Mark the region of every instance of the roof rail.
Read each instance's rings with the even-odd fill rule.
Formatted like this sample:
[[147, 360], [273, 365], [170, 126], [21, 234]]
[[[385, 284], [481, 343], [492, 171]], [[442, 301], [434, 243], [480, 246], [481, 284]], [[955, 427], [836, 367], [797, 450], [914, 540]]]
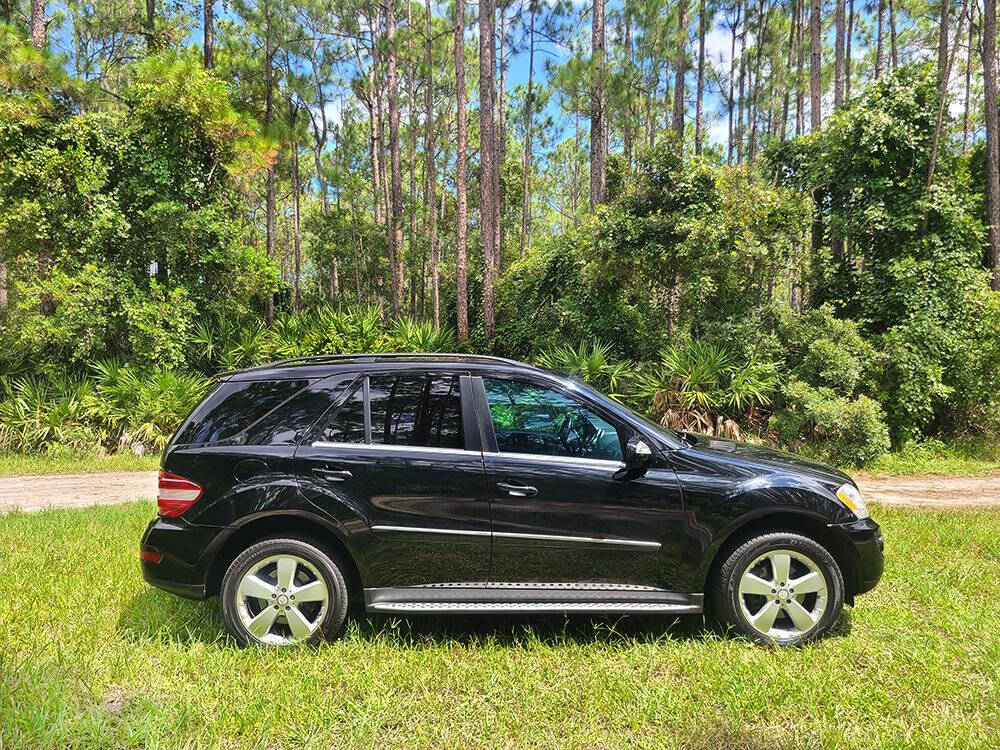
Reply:
[[220, 378], [235, 374], [259, 371], [281, 366], [291, 366], [313, 362], [317, 363], [340, 360], [360, 360], [373, 362], [388, 359], [404, 359], [409, 358], [428, 359], [458, 357], [466, 357], [471, 359], [486, 360], [521, 366], [524, 364], [511, 359], [491, 355], [467, 354], [452, 352], [393, 352], [391, 353], [352, 353], [307, 355], [279, 360], [237, 370], [226, 371], [218, 374]]

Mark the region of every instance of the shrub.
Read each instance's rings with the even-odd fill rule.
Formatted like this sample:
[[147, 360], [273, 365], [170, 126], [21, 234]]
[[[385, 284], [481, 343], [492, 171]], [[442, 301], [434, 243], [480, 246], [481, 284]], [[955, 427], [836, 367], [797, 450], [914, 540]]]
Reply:
[[562, 373], [586, 383], [603, 392], [614, 396], [620, 383], [631, 370], [631, 363], [614, 360], [611, 354], [611, 347], [595, 339], [588, 344], [582, 341], [577, 348], [566, 345], [540, 355], [536, 360], [536, 364], [540, 367]]
[[827, 305], [818, 309], [805, 311], [799, 316], [785, 314], [778, 320], [777, 333], [783, 346], [787, 371], [797, 379], [817, 387], [827, 387], [842, 395], [852, 395], [862, 389], [873, 388], [886, 357], [861, 336], [858, 324], [851, 320], [835, 318], [831, 307]]
[[77, 378], [59, 376], [47, 379], [35, 377], [0, 378], [0, 450], [22, 453], [57, 453], [69, 450], [88, 453], [98, 450], [100, 439], [99, 433], [86, 422], [87, 407], [92, 391], [92, 384]]
[[738, 438], [741, 434], [736, 420], [752, 423], [758, 419], [758, 409], [769, 404], [780, 379], [774, 363], [751, 361], [742, 363], [721, 345], [697, 341], [692, 341], [666, 348], [656, 368], [639, 374], [634, 381], [635, 406], [646, 409], [652, 417], [671, 427], [713, 434], [723, 433]]
[[112, 447], [125, 448], [140, 454], [150, 448], [161, 450], [172, 434], [206, 392], [212, 381], [199, 375], [164, 368], [143, 372], [113, 360], [97, 361], [91, 366], [96, 380], [92, 393], [87, 399], [87, 412], [102, 428], [104, 438]]
[[860, 466], [887, 452], [890, 448], [889, 433], [882, 408], [879, 403], [864, 395], [851, 398], [837, 395], [832, 389], [823, 387], [817, 388], [797, 380], [791, 380], [782, 390], [783, 407], [770, 418], [770, 427], [782, 443], [794, 447], [803, 447], [803, 442], [835, 464]]

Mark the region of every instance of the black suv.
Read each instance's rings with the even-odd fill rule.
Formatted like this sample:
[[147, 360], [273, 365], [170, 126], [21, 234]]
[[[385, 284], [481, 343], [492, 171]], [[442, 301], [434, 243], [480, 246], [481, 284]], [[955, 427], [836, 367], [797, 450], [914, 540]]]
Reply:
[[702, 613], [706, 597], [719, 617], [758, 642], [792, 645], [818, 638], [837, 621], [844, 603], [875, 586], [883, 570], [883, 538], [851, 479], [833, 468], [765, 448], [662, 429], [574, 380], [506, 359], [457, 355], [351, 355], [290, 360], [225, 375], [176, 432], [162, 459], [157, 516], [140, 541], [143, 575], [149, 583], [185, 597], [202, 598], [221, 592], [224, 623], [241, 644], [315, 643], [341, 629], [349, 603], [361, 602], [369, 612], [410, 613], [588, 612]]

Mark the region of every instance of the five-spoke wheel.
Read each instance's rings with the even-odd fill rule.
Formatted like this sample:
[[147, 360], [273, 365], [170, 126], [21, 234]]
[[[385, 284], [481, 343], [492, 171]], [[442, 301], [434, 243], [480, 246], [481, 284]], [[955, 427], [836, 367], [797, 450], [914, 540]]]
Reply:
[[755, 640], [780, 645], [794, 645], [810, 641], [826, 632], [838, 618], [843, 606], [844, 586], [842, 574], [836, 561], [825, 548], [807, 537], [790, 533], [770, 533], [749, 539], [730, 554], [721, 567], [713, 594], [716, 611], [724, 620]]
[[346, 614], [347, 594], [342, 573], [334, 560], [315, 544], [305, 539], [267, 539], [252, 546], [233, 561], [224, 579], [222, 589], [223, 615], [230, 632], [243, 643], [256, 643], [275, 646], [284, 646], [303, 643], [315, 643], [340, 629]]

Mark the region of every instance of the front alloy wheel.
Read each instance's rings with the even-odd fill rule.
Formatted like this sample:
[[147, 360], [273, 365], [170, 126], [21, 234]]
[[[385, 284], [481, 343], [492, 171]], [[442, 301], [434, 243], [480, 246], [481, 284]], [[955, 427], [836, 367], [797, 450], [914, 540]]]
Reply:
[[836, 621], [843, 607], [844, 585], [841, 572], [835, 560], [826, 549], [811, 539], [793, 533], [770, 533], [750, 539], [735, 550], [722, 565], [714, 597], [718, 614], [737, 629], [759, 642], [784, 646], [802, 644], [824, 635]]
[[339, 567], [327, 554], [311, 542], [300, 539], [268, 539], [253, 545], [233, 561], [224, 579], [222, 589], [222, 609], [227, 628], [244, 646], [253, 643], [272, 646], [284, 646], [316, 643], [338, 631], [346, 616], [347, 592]]

